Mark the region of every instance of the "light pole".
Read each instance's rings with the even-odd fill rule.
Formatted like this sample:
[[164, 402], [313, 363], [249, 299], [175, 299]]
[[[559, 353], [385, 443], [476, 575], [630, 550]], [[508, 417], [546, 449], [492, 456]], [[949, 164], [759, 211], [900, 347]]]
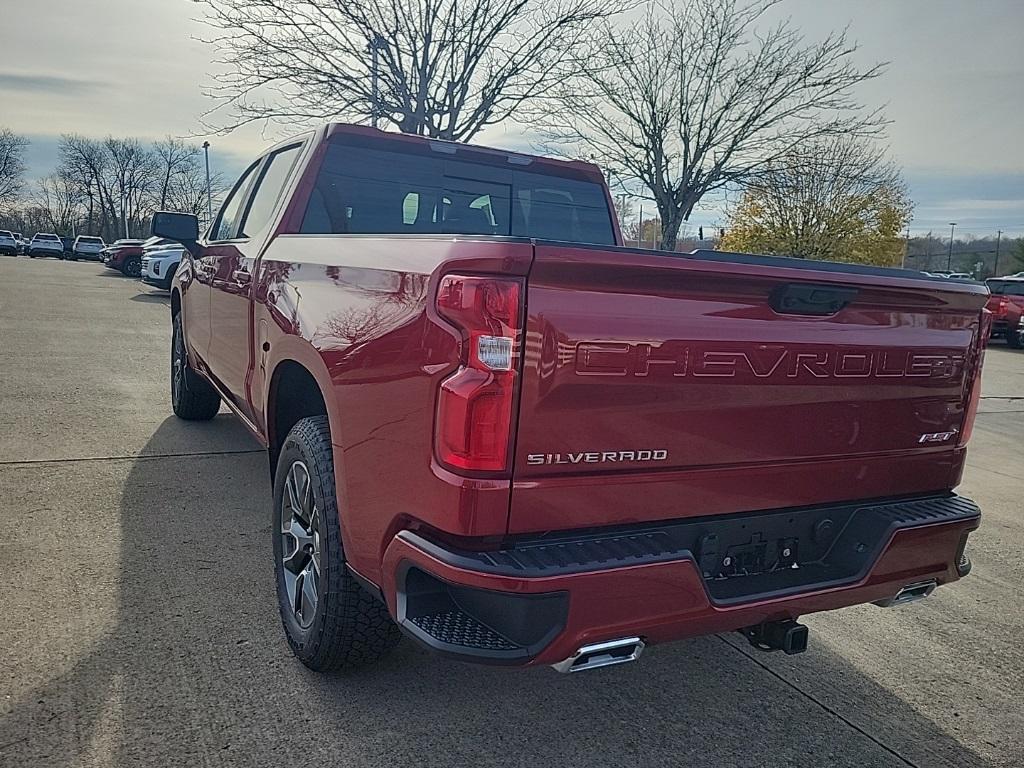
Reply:
[[210, 174], [209, 155], [210, 142], [204, 140], [203, 146], [205, 158], [206, 185], [207, 197], [208, 226], [212, 225], [212, 198]]
[[950, 222], [951, 229], [951, 233], [948, 252], [947, 263], [947, 272], [951, 272], [951, 261], [953, 245], [953, 235], [957, 222]]
[[995, 260], [993, 274], [994, 277], [998, 277], [998, 269], [1000, 250], [1000, 245], [1002, 230], [997, 230], [997, 240], [995, 254]]

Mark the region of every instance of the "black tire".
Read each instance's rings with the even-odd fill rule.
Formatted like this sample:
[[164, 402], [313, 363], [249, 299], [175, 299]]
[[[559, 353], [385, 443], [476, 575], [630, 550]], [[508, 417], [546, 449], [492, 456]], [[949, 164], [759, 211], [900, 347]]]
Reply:
[[171, 267], [166, 277], [165, 283], [164, 290], [170, 290], [177, 267], [177, 265]]
[[121, 268], [122, 273], [127, 277], [138, 278], [141, 274], [141, 259], [137, 257], [126, 259]]
[[1011, 328], [1007, 328], [1005, 335], [1006, 341], [1008, 346], [1013, 349], [1020, 349], [1022, 346], [1021, 334], [1015, 329]]
[[[378, 660], [398, 644], [401, 634], [384, 605], [363, 588], [348, 569], [341, 539], [330, 433], [326, 415], [300, 419], [286, 437], [279, 457], [275, 476], [272, 527], [278, 604], [288, 643], [296, 657], [306, 666], [316, 671], [325, 672], [362, 665]], [[309, 504], [310, 513], [294, 514], [292, 504], [285, 504], [288, 486], [298, 491], [299, 507]], [[305, 616], [307, 580], [314, 585], [315, 603]], [[284, 531], [293, 529], [296, 522], [306, 529], [302, 540]], [[307, 495], [299, 489], [300, 467], [305, 470]], [[294, 579], [290, 594], [287, 578]], [[310, 570], [318, 560], [320, 569]], [[286, 556], [292, 565], [285, 567]], [[311, 542], [303, 548], [301, 541]], [[301, 599], [296, 603], [290, 595]]]
[[170, 369], [172, 409], [175, 415], [183, 420], [194, 421], [203, 421], [212, 419], [218, 412], [220, 405], [220, 397], [214, 388], [204, 379], [189, 367], [186, 353], [180, 312], [173, 317], [172, 326], [171, 363]]

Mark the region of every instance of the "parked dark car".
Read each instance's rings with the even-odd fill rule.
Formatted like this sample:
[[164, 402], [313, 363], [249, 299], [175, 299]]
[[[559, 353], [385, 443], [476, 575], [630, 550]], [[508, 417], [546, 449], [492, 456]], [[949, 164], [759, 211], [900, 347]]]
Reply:
[[63, 253], [61, 257], [62, 260], [73, 260], [74, 252], [73, 254], [74, 238], [61, 236], [60, 239], [63, 246]]

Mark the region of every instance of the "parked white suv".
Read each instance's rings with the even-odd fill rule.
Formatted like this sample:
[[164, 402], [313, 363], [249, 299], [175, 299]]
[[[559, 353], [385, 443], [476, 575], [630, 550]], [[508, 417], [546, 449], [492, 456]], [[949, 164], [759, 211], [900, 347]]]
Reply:
[[52, 256], [62, 258], [64, 251], [63, 241], [56, 234], [50, 233], [36, 233], [30, 242], [27, 249], [29, 256], [33, 258], [37, 256]]
[[177, 245], [148, 248], [142, 258], [141, 277], [144, 282], [165, 290], [170, 289], [171, 281], [184, 253], [184, 249]]
[[100, 260], [102, 249], [106, 246], [101, 237], [89, 236], [78, 236], [75, 240], [72, 249], [72, 259], [83, 258], [96, 260]]
[[18, 256], [19, 245], [18, 241], [13, 232], [4, 230], [0, 230], [0, 253], [14, 256]]

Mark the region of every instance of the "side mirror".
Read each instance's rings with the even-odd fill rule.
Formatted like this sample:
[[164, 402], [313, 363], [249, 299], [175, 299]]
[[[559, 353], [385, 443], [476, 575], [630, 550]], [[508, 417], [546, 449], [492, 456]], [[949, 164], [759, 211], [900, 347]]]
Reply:
[[165, 238], [179, 242], [188, 250], [192, 251], [199, 238], [198, 218], [192, 214], [164, 211], [158, 211], [153, 216], [151, 232], [155, 236]]

